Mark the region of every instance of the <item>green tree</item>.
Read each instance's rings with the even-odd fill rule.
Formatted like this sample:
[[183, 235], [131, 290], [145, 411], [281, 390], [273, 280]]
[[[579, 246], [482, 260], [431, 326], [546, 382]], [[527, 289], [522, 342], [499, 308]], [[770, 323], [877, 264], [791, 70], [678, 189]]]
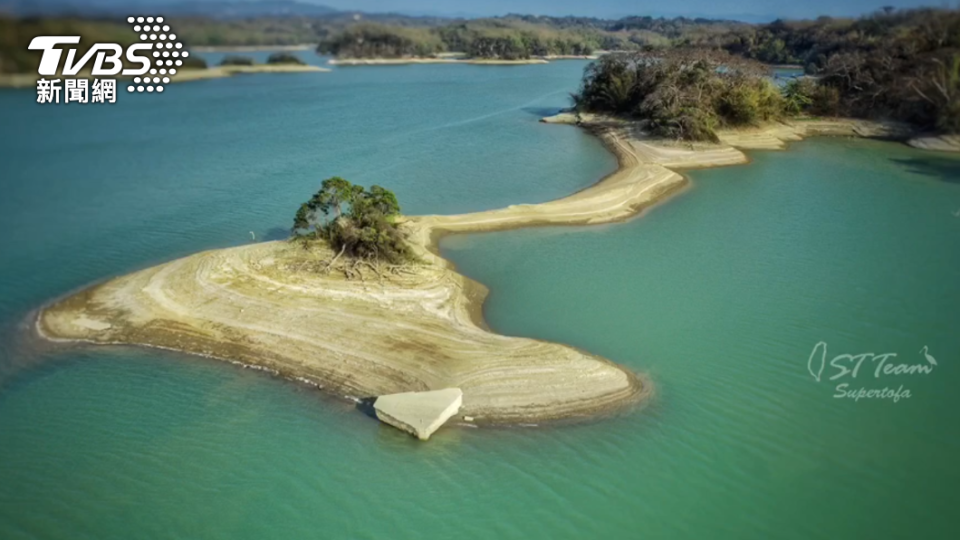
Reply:
[[284, 65], [304, 65], [305, 62], [295, 55], [290, 53], [282, 52], [274, 53], [269, 56], [266, 62], [267, 64]]
[[293, 229], [294, 236], [301, 239], [310, 238], [326, 240], [332, 248], [353, 257], [398, 263], [411, 257], [410, 251], [401, 232], [396, 226], [395, 219], [400, 212], [400, 206], [395, 195], [390, 191], [379, 186], [372, 186], [369, 191], [338, 176], [323, 180], [320, 190], [313, 195], [310, 200], [301, 205], [294, 216]]
[[784, 87], [783, 91], [785, 112], [794, 115], [798, 115], [806, 111], [813, 102], [812, 95], [812, 87], [816, 84], [808, 79], [799, 79], [791, 79]]
[[357, 197], [363, 193], [363, 187], [351, 184], [349, 181], [339, 177], [332, 177], [323, 181], [320, 189], [314, 196], [308, 204], [312, 204], [314, 208], [328, 216], [333, 210], [336, 214], [336, 218], [340, 218], [344, 213], [344, 206], [352, 204]]
[[254, 60], [249, 57], [229, 55], [224, 57], [220, 63], [221, 66], [250, 66], [254, 65]]

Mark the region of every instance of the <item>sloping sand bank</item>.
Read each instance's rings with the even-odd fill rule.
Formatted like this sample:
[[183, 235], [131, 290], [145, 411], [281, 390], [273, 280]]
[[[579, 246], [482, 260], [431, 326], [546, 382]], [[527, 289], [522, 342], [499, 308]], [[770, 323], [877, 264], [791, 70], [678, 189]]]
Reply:
[[[463, 390], [462, 414], [478, 422], [521, 423], [592, 415], [617, 410], [637, 402], [650, 388], [633, 373], [606, 360], [568, 346], [523, 338], [497, 335], [485, 329], [480, 313], [487, 289], [459, 274], [437, 254], [436, 240], [445, 233], [492, 230], [532, 225], [605, 223], [625, 219], [682, 188], [688, 181], [670, 168], [719, 166], [748, 161], [744, 154], [728, 144], [691, 146], [647, 140], [624, 123], [590, 117], [581, 124], [598, 135], [619, 158], [619, 169], [592, 187], [557, 201], [461, 215], [409, 217], [403, 223], [424, 263], [400, 268], [363, 268], [363, 279], [346, 280], [339, 272], [323, 272], [333, 253], [306, 249], [287, 242], [272, 242], [204, 252], [111, 280], [62, 300], [42, 310], [36, 325], [41, 334], [51, 339], [156, 346], [243, 363], [309, 382], [336, 394], [355, 398], [455, 387]], [[777, 147], [810, 133], [880, 134], [882, 127], [840, 121], [775, 126], [768, 129], [724, 134], [724, 139], [748, 147]], [[576, 121], [571, 116], [552, 121]]]

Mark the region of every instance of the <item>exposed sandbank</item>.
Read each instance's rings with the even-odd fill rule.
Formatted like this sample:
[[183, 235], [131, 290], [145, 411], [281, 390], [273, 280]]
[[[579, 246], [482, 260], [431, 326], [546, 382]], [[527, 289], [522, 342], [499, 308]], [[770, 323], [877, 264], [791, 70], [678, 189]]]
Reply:
[[450, 55], [444, 55], [435, 57], [412, 57], [390, 58], [344, 58], [330, 59], [327, 64], [342, 66], [402, 65], [415, 64], [459, 64], [482, 65], [515, 65], [548, 64], [547, 60], [540, 58], [513, 60], [473, 58]]
[[585, 415], [612, 410], [639, 398], [642, 388], [638, 377], [600, 358], [564, 345], [492, 334], [480, 325], [480, 309], [487, 290], [442, 264], [426, 264], [380, 278], [368, 269], [363, 281], [345, 279], [341, 273], [324, 274], [319, 271], [334, 254], [320, 250], [307, 251], [292, 243], [279, 241], [200, 253], [105, 282], [44, 309], [37, 323], [41, 334], [51, 338], [154, 346], [210, 356], [257, 366], [313, 384], [336, 394], [355, 398], [456, 387], [465, 392], [462, 413], [482, 422], [520, 422]]
[[[198, 80], [230, 77], [238, 74], [271, 73], [330, 72], [330, 69], [318, 66], [294, 64], [260, 64], [251, 66], [218, 66], [202, 69], [179, 69], [176, 75], [170, 76], [170, 83], [188, 82]], [[63, 79], [63, 75], [46, 76], [42, 77], [36, 74], [6, 74], [0, 75], [0, 88], [35, 88], [39, 79], [44, 78], [50, 80]], [[127, 83], [133, 77], [125, 76], [101, 77], [115, 79], [120, 83]], [[90, 72], [81, 72], [75, 77], [89, 79], [93, 78]]]
[[587, 55], [545, 55], [540, 58], [550, 61], [557, 60], [595, 60], [599, 58], [602, 54], [606, 54], [606, 52], [598, 52], [593, 54]]
[[437, 240], [446, 233], [482, 231], [534, 225], [607, 223], [626, 219], [684, 187], [688, 180], [673, 169], [746, 163], [747, 157], [731, 143], [747, 148], [776, 148], [809, 134], [887, 135], [889, 130], [880, 125], [853, 121], [817, 121], [780, 124], [762, 129], [723, 133], [721, 138], [730, 144], [690, 145], [646, 139], [632, 124], [602, 118], [562, 115], [545, 120], [580, 124], [601, 138], [618, 159], [619, 169], [587, 189], [558, 200], [461, 215], [406, 217], [402, 223], [424, 264], [378, 273], [364, 269], [364, 280], [346, 280], [341, 274], [320, 272], [333, 254], [321, 249], [307, 251], [289, 242], [272, 242], [203, 252], [111, 280], [54, 303], [40, 312], [36, 329], [50, 339], [156, 346], [253, 365], [317, 385], [335, 394], [357, 398], [453, 387], [463, 389], [462, 414], [476, 422], [521, 423], [594, 415], [617, 410], [639, 401], [651, 387], [629, 370], [570, 346], [491, 333], [482, 322], [482, 305], [487, 288], [455, 272], [451, 264], [438, 255]]
[[252, 52], [298, 51], [316, 50], [317, 44], [298, 44], [296, 45], [265, 45], [243, 46], [193, 46], [189, 48], [194, 52], [212, 53]]
[[909, 145], [919, 149], [946, 152], [960, 153], [960, 135], [931, 135], [929, 136], [920, 136], [912, 138], [908, 141]]
[[171, 82], [176, 83], [208, 79], [223, 78], [241, 74], [274, 73], [330, 72], [330, 69], [312, 65], [290, 64], [258, 64], [250, 66], [239, 66], [235, 65], [225, 66], [217, 66], [204, 69], [183, 69], [171, 78]]

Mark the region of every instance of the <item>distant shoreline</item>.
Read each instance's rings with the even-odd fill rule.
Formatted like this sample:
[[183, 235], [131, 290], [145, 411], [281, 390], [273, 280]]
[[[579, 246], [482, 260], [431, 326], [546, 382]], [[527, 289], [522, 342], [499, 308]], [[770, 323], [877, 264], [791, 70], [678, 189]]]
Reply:
[[171, 79], [171, 83], [180, 83], [206, 79], [223, 78], [241, 74], [276, 73], [294, 73], [327, 72], [332, 70], [319, 66], [296, 64], [256, 64], [251, 66], [236, 65], [216, 66], [203, 69], [187, 69], [181, 70]]
[[480, 65], [517, 65], [548, 64], [548, 60], [541, 58], [536, 58], [512, 60], [459, 57], [447, 56], [438, 57], [412, 57], [390, 58], [336, 58], [328, 60], [328, 64], [338, 66], [361, 66], [394, 65], [429, 64], [457, 64]]
[[202, 53], [217, 53], [240, 52], [280, 51], [303, 51], [316, 50], [317, 44], [299, 44], [297, 45], [264, 45], [242, 46], [192, 46], [189, 50]]
[[[189, 82], [199, 80], [225, 78], [240, 74], [327, 72], [331, 69], [318, 66], [297, 64], [256, 64], [251, 66], [241, 66], [233, 65], [212, 67], [199, 69], [180, 69], [176, 75], [170, 76], [170, 84]], [[49, 80], [63, 79], [63, 75], [43, 76], [35, 74], [8, 74], [0, 76], [0, 88], [36, 88], [38, 79], [45, 78]], [[107, 78], [115, 78], [120, 83], [128, 83], [132, 78], [128, 76], [115, 76]], [[72, 78], [90, 79], [94, 77], [88, 72], [83, 72]]]
[[520, 65], [545, 64], [552, 61], [569, 60], [596, 60], [601, 56], [615, 51], [607, 51], [599, 50], [589, 55], [571, 55], [553, 54], [513, 60], [494, 58], [473, 58], [466, 55], [466, 53], [456, 52], [441, 53], [435, 56], [423, 57], [413, 56], [394, 58], [379, 57], [365, 58], [333, 58], [327, 61], [329, 65], [352, 66], [397, 65], [424, 64], [461, 64], [484, 65]]

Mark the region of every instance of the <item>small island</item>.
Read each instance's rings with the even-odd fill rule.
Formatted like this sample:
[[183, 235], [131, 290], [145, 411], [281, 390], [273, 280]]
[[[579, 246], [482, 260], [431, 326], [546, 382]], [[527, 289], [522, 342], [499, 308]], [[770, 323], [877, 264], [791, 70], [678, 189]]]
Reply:
[[[875, 56], [855, 55], [859, 62], [826, 59], [816, 78], [798, 78], [778, 87], [764, 64], [726, 51], [697, 47], [604, 55], [587, 69], [572, 109], [543, 119], [545, 123], [575, 124], [597, 136], [618, 159], [618, 169], [591, 187], [557, 200], [452, 216], [403, 216], [394, 193], [377, 185], [366, 188], [335, 177], [323, 181], [318, 191], [295, 211], [291, 239], [202, 252], [98, 284], [41, 309], [35, 326], [47, 339], [102, 344], [132, 344], [170, 349], [239, 363], [307, 383], [359, 402], [390, 395], [378, 410], [392, 424], [425, 439], [440, 424], [405, 420], [397, 403], [412, 395], [431, 396], [438, 419], [459, 414], [461, 422], [477, 424], [532, 424], [563, 419], [584, 419], [627, 409], [651, 394], [651, 381], [608, 360], [570, 346], [492, 333], [482, 320], [485, 287], [461, 275], [439, 255], [438, 242], [445, 234], [497, 230], [529, 226], [602, 224], [626, 220], [690, 185], [682, 170], [749, 162], [742, 149], [780, 149], [807, 136], [828, 135], [911, 141], [957, 141], [959, 80], [960, 62], [935, 46], [916, 57], [897, 57], [895, 42], [886, 60], [876, 65]], [[226, 62], [244, 68], [245, 59]]]
[[270, 55], [265, 63], [259, 64], [249, 57], [229, 55], [224, 58], [218, 66], [208, 67], [206, 61], [193, 56], [176, 75], [171, 78], [171, 82], [187, 82], [197, 80], [229, 77], [240, 74], [273, 73], [329, 72], [329, 69], [317, 66], [308, 65], [295, 55], [287, 52], [278, 52]]
[[430, 218], [402, 218], [394, 194], [377, 186], [365, 189], [340, 178], [330, 178], [295, 214], [292, 239], [200, 253], [99, 284], [45, 308], [36, 323], [40, 334], [51, 339], [152, 346], [228, 360], [264, 369], [356, 400], [390, 394], [457, 388], [463, 391], [462, 415], [476, 423], [518, 423], [587, 416], [618, 410], [641, 399], [649, 389], [637, 375], [606, 360], [568, 346], [524, 338], [501, 336], [487, 331], [480, 312], [487, 289], [457, 273], [434, 253], [436, 234], [446, 226], [432, 226]]
[[317, 53], [334, 56], [328, 63], [342, 66], [365, 65], [395, 65], [433, 63], [444, 64], [512, 65], [546, 64], [551, 59], [576, 58], [590, 58], [595, 49], [578, 34], [531, 25], [496, 25], [481, 21], [434, 29], [411, 28], [373, 23], [361, 23], [347, 27], [323, 39], [317, 47]]
[[[394, 194], [376, 186], [366, 189], [336, 177], [324, 181], [320, 190], [295, 213], [292, 239], [203, 252], [107, 281], [44, 307], [35, 323], [39, 334], [49, 340], [158, 347], [229, 361], [316, 386], [325, 391], [360, 403], [385, 395], [419, 393], [429, 397], [455, 388], [461, 424], [538, 424], [549, 421], [593, 418], [624, 410], [643, 402], [654, 388], [648, 379], [601, 357], [565, 345], [491, 333], [482, 318], [486, 287], [459, 274], [438, 253], [437, 242], [445, 234], [549, 225], [610, 223], [624, 220], [684, 189], [689, 181], [676, 170], [745, 163], [748, 157], [736, 148], [783, 148], [787, 142], [811, 135], [888, 136], [886, 126], [863, 121], [841, 120], [783, 123], [762, 128], [718, 131], [719, 143], [682, 144], [641, 134], [636, 123], [609, 117], [566, 113], [544, 120], [556, 123], [575, 123], [597, 135], [618, 158], [619, 169], [588, 189], [555, 201], [452, 216], [402, 216]], [[396, 418], [386, 421], [399, 427], [408, 425]], [[400, 427], [425, 438], [415, 427]], [[449, 414], [449, 408], [440, 407], [437, 414]]]

